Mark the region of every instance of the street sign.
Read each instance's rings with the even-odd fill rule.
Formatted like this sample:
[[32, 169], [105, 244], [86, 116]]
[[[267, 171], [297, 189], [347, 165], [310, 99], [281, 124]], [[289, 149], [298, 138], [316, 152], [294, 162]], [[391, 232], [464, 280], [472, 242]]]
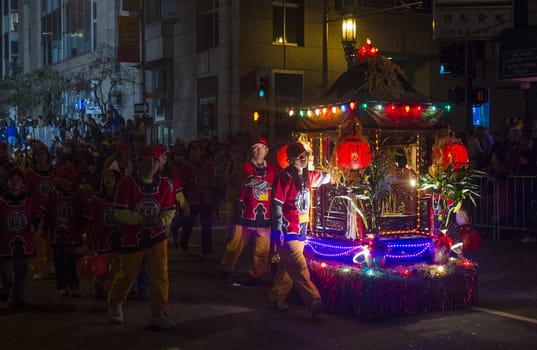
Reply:
[[437, 5], [434, 10], [434, 39], [484, 40], [497, 38], [501, 34], [504, 29], [512, 28], [513, 24], [513, 19], [512, 6], [441, 6]]
[[149, 109], [148, 103], [138, 103], [134, 104], [134, 113], [148, 113]]
[[101, 108], [98, 106], [90, 105], [86, 105], [85, 108], [86, 114], [101, 114]]
[[500, 58], [501, 64], [501, 74], [500, 79], [532, 77], [537, 78], [537, 47], [535, 48], [521, 49], [505, 50]]

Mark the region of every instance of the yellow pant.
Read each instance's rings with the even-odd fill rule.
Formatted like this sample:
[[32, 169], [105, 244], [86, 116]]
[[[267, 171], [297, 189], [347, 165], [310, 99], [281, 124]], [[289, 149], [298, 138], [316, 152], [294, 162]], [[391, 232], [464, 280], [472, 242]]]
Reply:
[[280, 256], [280, 260], [277, 273], [275, 277], [274, 284], [269, 294], [269, 298], [271, 302], [281, 302], [285, 301], [293, 286], [295, 285], [305, 304], [309, 306], [315, 299], [322, 299], [316, 286], [312, 283], [303, 252], [304, 248], [304, 242], [295, 240], [285, 242], [283, 246], [279, 248], [278, 252]]
[[270, 249], [270, 228], [252, 228], [239, 225], [235, 225], [231, 239], [227, 244], [221, 261], [220, 270], [224, 272], [230, 272], [235, 270], [236, 264], [245, 247], [251, 238], [254, 237], [255, 243], [253, 255], [253, 265], [249, 273], [252, 277], [259, 278], [263, 277], [266, 273], [268, 269]]
[[35, 232], [34, 237], [36, 248], [36, 256], [30, 260], [31, 266], [34, 272], [48, 272], [53, 265], [53, 256], [51, 246], [49, 241], [44, 235], [42, 228], [40, 228]]
[[121, 304], [125, 301], [130, 290], [140, 270], [142, 262], [145, 260], [148, 269], [149, 279], [150, 307], [153, 314], [168, 311], [169, 284], [168, 275], [168, 266], [167, 239], [142, 251], [125, 254], [118, 254], [119, 262], [119, 270], [115, 275], [110, 288], [108, 296], [108, 303], [111, 305]]
[[119, 270], [119, 258], [117, 252], [112, 252], [108, 253], [101, 254], [108, 258], [109, 262], [109, 271], [105, 276], [99, 277], [95, 281], [97, 285], [101, 286], [104, 290], [108, 290], [112, 283], [115, 276]]

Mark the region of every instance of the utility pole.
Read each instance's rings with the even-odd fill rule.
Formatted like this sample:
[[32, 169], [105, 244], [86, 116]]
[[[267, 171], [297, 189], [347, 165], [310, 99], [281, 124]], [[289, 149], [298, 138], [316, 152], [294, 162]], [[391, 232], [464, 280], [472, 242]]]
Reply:
[[328, 0], [323, 0], [323, 12], [322, 35], [322, 81], [321, 88], [323, 95], [327, 91], [328, 85], [328, 51], [327, 47], [328, 37], [328, 23], [329, 17], [328, 4]]
[[466, 126], [468, 132], [473, 126], [473, 76], [472, 78], [473, 70], [472, 68], [473, 64], [473, 46], [471, 41], [466, 41], [464, 45], [465, 51], [465, 63], [464, 74], [466, 82], [466, 99], [466, 114], [465, 112], [466, 120]]

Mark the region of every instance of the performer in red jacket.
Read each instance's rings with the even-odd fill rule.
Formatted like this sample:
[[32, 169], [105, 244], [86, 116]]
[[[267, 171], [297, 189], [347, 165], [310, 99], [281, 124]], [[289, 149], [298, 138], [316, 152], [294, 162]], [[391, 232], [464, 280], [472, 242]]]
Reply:
[[76, 169], [72, 163], [64, 163], [54, 176], [54, 187], [50, 190], [45, 204], [42, 208], [43, 212], [43, 225], [44, 233], [52, 244], [53, 249], [56, 274], [56, 287], [60, 296], [80, 296], [79, 285], [79, 280], [76, 269], [76, 248], [81, 246], [84, 226], [83, 214], [88, 202], [88, 193], [80, 185], [80, 181]]
[[40, 211], [29, 196], [27, 192], [23, 191], [24, 181], [23, 171], [16, 167], [11, 169], [7, 176], [7, 187], [0, 200], [0, 242], [0, 279], [2, 286], [0, 293], [0, 301], [6, 301], [10, 298], [14, 307], [25, 306], [24, 295], [25, 284], [28, 267], [28, 258], [35, 255], [34, 233], [39, 221]]
[[170, 185], [167, 180], [163, 180], [157, 173], [160, 165], [160, 153], [157, 147], [146, 146], [140, 150], [135, 173], [131, 176], [126, 176], [121, 179], [116, 192], [114, 213], [117, 220], [121, 239], [118, 254], [120, 265], [120, 270], [114, 277], [108, 296], [108, 316], [111, 323], [120, 324], [124, 322], [122, 306], [143, 262], [147, 264], [149, 275], [149, 282], [150, 306], [153, 317], [150, 326], [157, 329], [166, 330], [176, 329], [175, 323], [167, 317], [169, 289], [168, 270], [167, 235], [165, 229], [170, 224], [175, 212], [174, 194]]
[[278, 166], [265, 160], [269, 150], [267, 139], [259, 138], [252, 143], [252, 158], [243, 164], [243, 171], [245, 178], [237, 206], [237, 215], [232, 236], [228, 242], [221, 263], [220, 268], [225, 281], [229, 280], [229, 275], [233, 271], [238, 260], [250, 238], [255, 240], [253, 259], [253, 265], [249, 272], [250, 277], [244, 284], [253, 285], [258, 284], [267, 271], [269, 262], [270, 244], [270, 202], [273, 180], [280, 170]]
[[309, 154], [302, 143], [298, 142], [289, 143], [286, 151], [290, 165], [277, 176], [273, 184], [273, 195], [271, 213], [273, 234], [276, 242], [279, 246], [280, 261], [272, 290], [270, 291], [269, 298], [277, 310], [282, 311], [289, 309], [285, 301], [294, 284], [305, 303], [309, 306], [313, 317], [319, 316], [322, 312], [324, 307], [317, 287], [312, 283], [303, 252], [305, 239], [309, 221], [309, 213], [311, 198], [310, 189], [329, 182], [330, 175], [313, 170], [308, 170]]

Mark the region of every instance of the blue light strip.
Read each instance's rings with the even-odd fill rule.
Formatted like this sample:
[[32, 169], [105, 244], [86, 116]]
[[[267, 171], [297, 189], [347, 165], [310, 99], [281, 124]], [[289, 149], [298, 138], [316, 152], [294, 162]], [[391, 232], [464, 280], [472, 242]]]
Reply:
[[[339, 257], [352, 254], [357, 251], [362, 249], [362, 246], [350, 245], [337, 245], [324, 243], [308, 239], [305, 244], [310, 247], [315, 254], [326, 257]], [[335, 250], [339, 252], [333, 253], [326, 253], [326, 250]]]
[[416, 253], [412, 254], [386, 254], [387, 259], [388, 258], [399, 259], [403, 259], [414, 258], [420, 256], [426, 252], [427, 250], [428, 252], [429, 246], [425, 247], [420, 251]]
[[[316, 255], [329, 258], [341, 257], [351, 255], [355, 255], [355, 260], [358, 255], [363, 255], [364, 251], [364, 246], [360, 245], [346, 244], [341, 244], [325, 243], [319, 240], [307, 239], [305, 243]], [[386, 254], [386, 258], [397, 259], [405, 259], [416, 258], [426, 253], [430, 247], [430, 242], [422, 242], [418, 243], [396, 243], [386, 242], [386, 246], [393, 249], [407, 249], [411, 248], [416, 253], [402, 254]]]

